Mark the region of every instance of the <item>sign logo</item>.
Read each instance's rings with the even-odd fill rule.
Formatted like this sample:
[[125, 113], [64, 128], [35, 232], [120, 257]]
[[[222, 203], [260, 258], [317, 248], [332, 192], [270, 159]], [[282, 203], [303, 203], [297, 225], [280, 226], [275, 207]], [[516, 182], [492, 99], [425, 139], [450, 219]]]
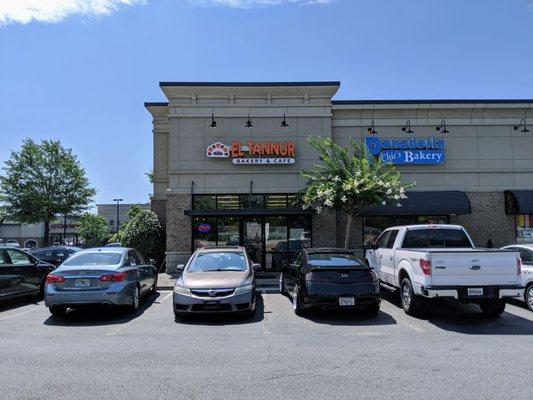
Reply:
[[226, 145], [220, 142], [216, 142], [207, 148], [207, 157], [214, 158], [227, 158], [231, 156], [233, 165], [290, 165], [295, 163], [296, 149], [295, 143], [291, 141], [281, 142], [255, 142], [251, 140], [242, 144], [240, 141], [233, 141], [230, 148]]
[[365, 138], [365, 144], [368, 150], [373, 156], [380, 157], [383, 162], [387, 163], [408, 165], [411, 164], [417, 165], [424, 164], [443, 164], [446, 158], [444, 150], [445, 146], [445, 139], [433, 138], [389, 139], [383, 139], [373, 136]]
[[209, 233], [211, 230], [211, 225], [207, 223], [202, 223], [198, 225], [197, 230], [200, 232], [205, 233]]
[[228, 158], [230, 154], [230, 149], [224, 144], [220, 142], [215, 142], [207, 148], [207, 152], [206, 153], [208, 158]]
[[217, 293], [215, 290], [209, 290], [208, 293], [210, 297], [215, 297]]

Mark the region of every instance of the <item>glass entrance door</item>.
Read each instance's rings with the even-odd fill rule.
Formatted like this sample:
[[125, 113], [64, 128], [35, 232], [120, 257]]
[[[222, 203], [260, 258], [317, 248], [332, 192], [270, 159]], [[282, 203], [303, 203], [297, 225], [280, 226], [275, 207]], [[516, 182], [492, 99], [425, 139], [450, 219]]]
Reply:
[[264, 266], [264, 234], [263, 230], [264, 228], [261, 217], [243, 217], [241, 220], [241, 226], [242, 232], [241, 239], [241, 243], [246, 249], [253, 262], [260, 263]]

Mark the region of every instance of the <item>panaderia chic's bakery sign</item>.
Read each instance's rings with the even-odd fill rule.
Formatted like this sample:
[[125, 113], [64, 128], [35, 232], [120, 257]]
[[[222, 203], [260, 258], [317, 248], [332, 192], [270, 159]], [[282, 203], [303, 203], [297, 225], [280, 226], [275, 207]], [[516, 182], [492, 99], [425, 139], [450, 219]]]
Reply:
[[295, 163], [296, 151], [295, 143], [291, 141], [279, 142], [265, 141], [267, 142], [255, 142], [250, 140], [246, 142], [234, 141], [229, 146], [221, 142], [216, 142], [207, 147], [206, 156], [209, 158], [232, 158], [232, 163], [238, 165], [286, 165]]

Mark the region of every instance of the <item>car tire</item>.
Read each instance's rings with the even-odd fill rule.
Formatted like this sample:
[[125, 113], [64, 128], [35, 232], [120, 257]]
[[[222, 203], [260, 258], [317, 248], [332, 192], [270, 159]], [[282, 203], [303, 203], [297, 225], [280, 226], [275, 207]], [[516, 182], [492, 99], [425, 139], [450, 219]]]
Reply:
[[286, 292], [284, 287], [283, 276], [283, 272], [280, 273], [279, 284], [279, 290], [280, 294], [285, 294]]
[[524, 296], [526, 304], [529, 309], [529, 310], [533, 312], [533, 283], [531, 283], [526, 287]]
[[53, 316], [57, 317], [61, 317], [65, 316], [67, 311], [67, 307], [63, 306], [51, 306], [49, 309], [50, 314]]
[[504, 312], [506, 304], [505, 301], [501, 300], [492, 300], [479, 304], [479, 305], [484, 315], [490, 317], [498, 317]]
[[417, 316], [421, 314], [423, 309], [424, 303], [424, 299], [414, 293], [411, 281], [408, 278], [404, 278], [401, 283], [400, 290], [400, 302], [403, 309], [406, 314], [413, 316]]
[[302, 316], [304, 313], [304, 311], [301, 304], [299, 292], [298, 287], [299, 286], [295, 285], [293, 294], [292, 298], [293, 306], [294, 313], [299, 316]]
[[141, 295], [139, 286], [136, 286], [134, 292], [132, 296], [132, 301], [130, 305], [128, 307], [128, 312], [132, 314], [136, 313], [138, 309], [139, 308]]

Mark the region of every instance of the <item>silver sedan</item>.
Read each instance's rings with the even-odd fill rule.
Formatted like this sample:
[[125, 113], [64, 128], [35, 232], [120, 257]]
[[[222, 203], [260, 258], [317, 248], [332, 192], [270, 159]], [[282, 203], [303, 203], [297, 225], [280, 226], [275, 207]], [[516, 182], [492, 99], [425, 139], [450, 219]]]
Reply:
[[131, 312], [135, 312], [139, 306], [140, 300], [143, 295], [156, 291], [157, 283], [157, 269], [151, 263], [146, 263], [136, 250], [128, 248], [108, 247], [83, 250], [74, 254], [52, 273], [47, 276], [45, 288], [45, 304], [54, 316], [64, 316], [69, 307], [73, 308], [97, 305], [106, 307], [117, 306], [123, 306]]

